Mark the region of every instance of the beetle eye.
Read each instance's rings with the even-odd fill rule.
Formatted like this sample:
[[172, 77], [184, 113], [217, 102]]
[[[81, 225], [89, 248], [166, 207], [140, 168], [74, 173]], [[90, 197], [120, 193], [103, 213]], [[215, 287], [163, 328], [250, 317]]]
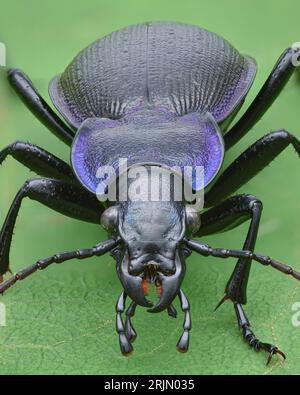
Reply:
[[193, 235], [196, 231], [197, 232], [200, 227], [201, 223], [200, 215], [196, 210], [196, 209], [190, 206], [186, 206], [186, 226], [187, 232], [189, 235]]
[[101, 218], [100, 222], [102, 227], [109, 232], [113, 232], [116, 230], [118, 219], [118, 208], [115, 206], [113, 206], [106, 209], [101, 216]]

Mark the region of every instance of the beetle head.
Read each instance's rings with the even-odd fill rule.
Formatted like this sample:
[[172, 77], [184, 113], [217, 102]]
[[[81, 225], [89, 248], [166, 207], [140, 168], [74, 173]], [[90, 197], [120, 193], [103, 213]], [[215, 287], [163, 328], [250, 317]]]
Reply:
[[[108, 208], [102, 215], [101, 223], [106, 229], [119, 235], [122, 240], [121, 247], [114, 252], [117, 262], [117, 273], [127, 295], [139, 305], [150, 308], [148, 312], [160, 312], [169, 306], [178, 293], [185, 274], [185, 258], [188, 252], [184, 247], [182, 240], [186, 233], [191, 233], [196, 227], [199, 221], [192, 209], [187, 208], [180, 202], [127, 202]], [[146, 298], [151, 284], [155, 286], [159, 300], [155, 305]]]

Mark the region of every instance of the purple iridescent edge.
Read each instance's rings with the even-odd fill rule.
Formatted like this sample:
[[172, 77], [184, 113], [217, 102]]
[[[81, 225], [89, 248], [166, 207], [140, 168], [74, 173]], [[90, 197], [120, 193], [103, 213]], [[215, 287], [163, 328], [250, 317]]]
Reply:
[[[223, 161], [224, 151], [224, 142], [218, 126], [212, 116], [208, 114], [202, 115], [197, 113], [193, 113], [180, 117], [175, 116], [164, 110], [147, 111], [136, 111], [136, 113], [117, 121], [104, 118], [91, 118], [86, 120], [79, 129], [75, 137], [71, 153], [72, 166], [78, 179], [89, 191], [96, 193], [100, 182], [102, 189], [110, 183], [113, 178], [113, 174], [108, 174], [104, 177], [97, 177], [97, 172], [100, 167], [111, 166], [118, 177], [119, 171], [118, 167], [120, 158], [126, 158], [128, 167], [135, 165], [148, 163], [155, 164], [169, 168], [180, 167], [183, 172], [183, 167], [190, 166], [193, 172], [188, 171], [185, 178], [196, 191], [208, 185], [217, 174]], [[195, 166], [202, 166], [204, 171], [204, 182], [199, 181], [195, 176]]]

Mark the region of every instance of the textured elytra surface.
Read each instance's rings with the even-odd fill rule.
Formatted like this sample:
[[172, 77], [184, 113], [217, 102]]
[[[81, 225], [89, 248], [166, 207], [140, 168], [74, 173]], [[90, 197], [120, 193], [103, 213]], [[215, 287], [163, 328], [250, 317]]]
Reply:
[[53, 80], [50, 89], [52, 100], [59, 110], [73, 126], [77, 127], [88, 117], [102, 117], [119, 118], [131, 109], [148, 105], [166, 108], [179, 115], [187, 114], [192, 111], [210, 112], [219, 123], [228, 116], [246, 94], [254, 78], [256, 68], [254, 60], [242, 55], [224, 39], [217, 35], [199, 27], [174, 22], [151, 22], [128, 27], [112, 33], [92, 44], [78, 54], [61, 76]]

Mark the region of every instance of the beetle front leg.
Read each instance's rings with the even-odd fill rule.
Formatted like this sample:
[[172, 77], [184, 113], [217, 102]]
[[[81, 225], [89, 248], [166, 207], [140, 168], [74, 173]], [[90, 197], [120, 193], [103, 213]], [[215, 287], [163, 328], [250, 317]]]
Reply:
[[[255, 247], [260, 220], [263, 207], [262, 202], [256, 196], [243, 194], [237, 195], [227, 199], [220, 204], [201, 214], [201, 226], [196, 235], [198, 237], [228, 231], [240, 225], [245, 221], [251, 220], [244, 244], [242, 249], [253, 251]], [[233, 272], [225, 288], [226, 297], [235, 302], [245, 304], [247, 301], [247, 286], [251, 265], [251, 260], [240, 258], [237, 263]]]
[[50, 208], [67, 216], [87, 222], [96, 223], [100, 223], [100, 216], [104, 209], [101, 205], [97, 198], [90, 194], [82, 188], [74, 184], [65, 181], [46, 178], [36, 178], [26, 182], [19, 191], [12, 203], [0, 232], [0, 275], [6, 273], [9, 269], [9, 255], [13, 232], [22, 201], [26, 197], [39, 202]]

